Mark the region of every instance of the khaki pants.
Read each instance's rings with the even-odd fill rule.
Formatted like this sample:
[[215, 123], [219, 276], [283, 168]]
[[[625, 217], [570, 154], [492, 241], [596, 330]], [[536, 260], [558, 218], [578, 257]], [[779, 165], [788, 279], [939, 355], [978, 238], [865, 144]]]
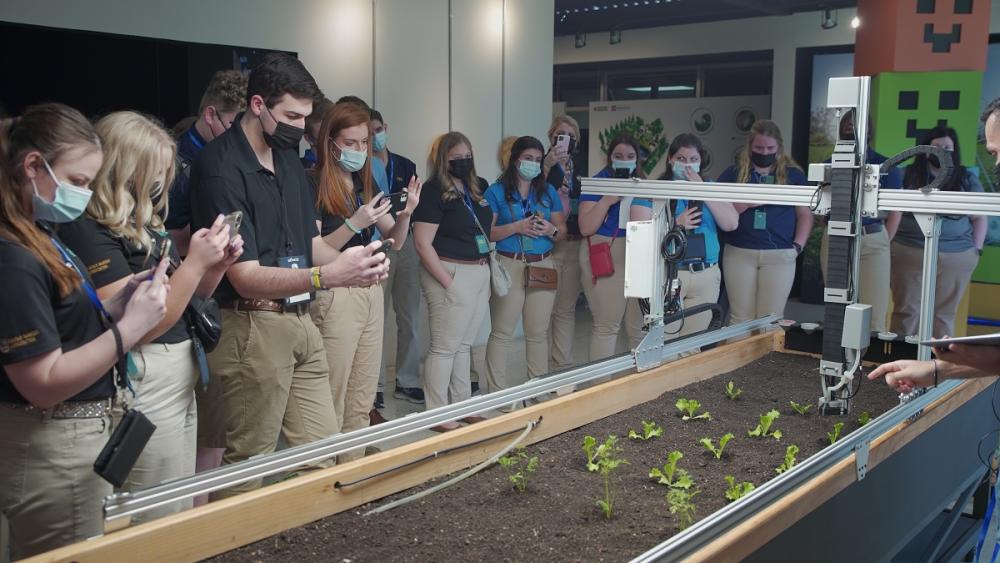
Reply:
[[[421, 352], [420, 326], [422, 322], [424, 307], [420, 281], [420, 263], [410, 235], [407, 239], [400, 251], [388, 250], [391, 263], [388, 279], [383, 283], [385, 304], [391, 300], [397, 328], [394, 362], [396, 387], [409, 388], [419, 388], [421, 384], [420, 374]], [[383, 345], [383, 355], [378, 387], [381, 391], [385, 385], [386, 371], [385, 367], [389, 362], [389, 350]], [[389, 307], [384, 307], [385, 312], [383, 326], [388, 324]]]
[[[618, 237], [611, 248], [615, 273], [612, 276], [601, 278], [594, 285], [590, 265], [588, 245], [584, 242], [580, 244], [579, 254], [581, 283], [593, 316], [593, 323], [590, 341], [589, 361], [593, 361], [608, 358], [615, 353], [619, 332], [624, 324], [630, 347], [635, 348], [644, 336], [642, 329], [642, 314], [635, 299], [625, 299], [624, 294], [625, 255], [625, 237]], [[595, 235], [591, 237], [591, 243], [611, 242], [612, 238]]]
[[723, 269], [730, 306], [730, 324], [736, 324], [772, 314], [783, 315], [788, 296], [794, 281], [796, 259], [797, 255], [795, 249], [770, 249], [766, 250], [748, 249], [727, 245], [723, 255]]
[[[156, 425], [156, 429], [130, 473], [123, 487], [123, 491], [138, 491], [172, 479], [193, 475], [195, 471], [197, 416], [194, 387], [199, 377], [191, 340], [175, 344], [146, 344], [133, 351], [132, 356], [137, 368], [137, 374], [132, 377], [135, 397], [130, 406], [140, 411]], [[132, 518], [136, 524], [192, 507], [192, 500], [188, 499], [138, 514]]]
[[[507, 366], [514, 333], [519, 319], [523, 320], [528, 379], [545, 375], [548, 371], [549, 343], [549, 327], [556, 290], [525, 288], [524, 283], [526, 269], [524, 261], [498, 256], [500, 260], [510, 273], [513, 281], [508, 294], [502, 297], [492, 295], [490, 302], [491, 331], [486, 351], [487, 377], [490, 393], [522, 383], [522, 377], [508, 373]], [[550, 258], [529, 265], [548, 268], [554, 267]]]
[[551, 368], [555, 371], [567, 369], [574, 365], [573, 346], [575, 340], [576, 308], [579, 295], [582, 290], [580, 268], [580, 247], [583, 243], [579, 240], [571, 241], [564, 240], [555, 244], [552, 256], [553, 267], [558, 271], [558, 287], [556, 291], [550, 328]]
[[[382, 354], [383, 332], [383, 290], [380, 285], [367, 287], [336, 288], [320, 293], [310, 308], [312, 318], [322, 336], [329, 370], [329, 379], [338, 431], [347, 432], [368, 427], [370, 423], [369, 413], [376, 394]], [[360, 458], [365, 453], [362, 449], [342, 454], [338, 459], [342, 462]]]
[[[893, 242], [891, 251], [892, 257], [891, 285], [894, 307], [892, 315], [891, 330], [901, 335], [916, 335], [919, 328], [923, 255], [923, 248]], [[955, 318], [959, 305], [978, 262], [979, 257], [974, 248], [961, 252], [938, 252], [937, 273], [932, 336], [939, 337], [955, 335]]]
[[[718, 302], [721, 283], [721, 273], [718, 264], [698, 272], [682, 269], [677, 273], [680, 281], [683, 306], [686, 309], [705, 304]], [[665, 328], [666, 340], [676, 339], [691, 334], [707, 330], [712, 321], [712, 312], [705, 312], [670, 324]]]
[[[224, 422], [225, 442], [224, 465], [239, 462], [256, 455], [270, 453], [275, 450], [280, 433], [291, 447], [335, 435], [337, 425], [329, 382], [328, 368], [322, 338], [308, 314], [223, 310], [222, 312], [224, 330], [218, 346], [208, 357], [212, 378], [220, 385], [221, 417]], [[220, 498], [259, 488], [261, 481], [256, 480], [212, 494], [214, 498]], [[329, 466], [330, 462], [322, 462], [319, 466]]]
[[11, 559], [17, 560], [87, 539], [103, 533], [102, 499], [113, 492], [112, 487], [94, 472], [93, 463], [111, 435], [112, 417], [63, 419], [46, 418], [0, 406], [0, 510], [9, 522]]
[[441, 261], [442, 266], [454, 279], [447, 290], [425, 269], [421, 267], [421, 284], [428, 306], [430, 321], [430, 348], [426, 361], [423, 375], [426, 410], [430, 410], [470, 398], [471, 348], [486, 317], [491, 292], [489, 267], [485, 265], [463, 264]]
[[[880, 232], [861, 235], [860, 284], [858, 302], [872, 305], [871, 326], [872, 330], [878, 332], [886, 331], [887, 324], [890, 278], [890, 246], [887, 232], [884, 227]], [[828, 256], [828, 236], [825, 232], [822, 240], [820, 254], [821, 268], [825, 281]]]

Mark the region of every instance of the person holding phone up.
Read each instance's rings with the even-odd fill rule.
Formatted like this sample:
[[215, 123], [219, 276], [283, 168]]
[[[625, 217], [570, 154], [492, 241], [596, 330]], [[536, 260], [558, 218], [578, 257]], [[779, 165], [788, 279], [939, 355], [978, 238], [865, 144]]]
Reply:
[[[171, 290], [165, 318], [141, 338], [140, 345], [131, 355], [136, 370], [131, 374], [135, 395], [131, 406], [143, 412], [157, 428], [130, 473], [122, 490], [135, 491], [194, 474], [198, 420], [195, 393], [200, 374], [188, 318], [185, 314], [193, 296], [209, 298], [226, 270], [242, 253], [242, 240], [238, 234], [230, 244], [228, 229], [220, 215], [211, 227], [201, 229], [190, 236], [187, 257], [181, 262], [161, 219], [167, 212], [166, 186], [170, 186], [175, 172], [175, 142], [161, 126], [140, 114], [126, 111], [109, 114], [97, 123], [96, 129], [104, 143], [105, 160], [92, 184], [93, 196], [84, 215], [73, 222], [59, 226], [60, 236], [85, 265], [102, 300], [108, 299], [122, 289], [132, 277], [165, 258], [175, 267], [169, 269]], [[166, 505], [137, 515], [136, 520], [142, 522], [192, 506], [190, 500]]]
[[[540, 172], [544, 146], [535, 137], [520, 137], [513, 144], [507, 166], [499, 180], [488, 188], [485, 195], [493, 214], [490, 239], [495, 242], [500, 261], [511, 275], [512, 283], [506, 296], [492, 295], [490, 302], [491, 330], [486, 353], [488, 383], [490, 393], [521, 383], [508, 374], [507, 363], [518, 319], [522, 320], [525, 336], [528, 379], [539, 377], [548, 372], [549, 344], [549, 324], [556, 291], [553, 283], [545, 283], [529, 274], [537, 267], [555, 274], [551, 257], [554, 246], [566, 233], [562, 204], [554, 187], [546, 183]], [[552, 282], [558, 283], [554, 274]]]
[[[338, 103], [324, 115], [317, 142], [317, 165], [312, 176], [318, 213], [317, 225], [325, 241], [333, 248], [363, 247], [371, 242], [375, 229], [392, 240], [394, 249], [398, 251], [407, 239], [411, 214], [419, 202], [422, 184], [412, 175], [405, 190], [407, 195], [406, 206], [394, 216], [390, 213], [391, 203], [374, 184], [371, 171], [370, 126], [369, 111], [356, 104]], [[311, 316], [322, 336], [326, 353], [338, 431], [347, 432], [369, 426], [369, 413], [375, 398], [382, 358], [384, 322], [384, 297], [381, 285], [335, 288], [319, 294], [310, 307]], [[364, 450], [340, 455], [340, 462], [360, 458]]]
[[112, 486], [95, 473], [93, 464], [112, 434], [112, 407], [116, 393], [115, 364], [165, 317], [169, 289], [164, 260], [150, 278], [150, 271], [131, 277], [117, 294], [99, 301], [84, 265], [51, 229], [52, 224], [70, 222], [83, 213], [91, 197], [89, 186], [102, 166], [101, 142], [91, 123], [79, 112], [59, 103], [29, 107], [19, 118], [0, 120], [0, 311], [0, 465], [0, 510], [10, 524], [10, 557], [15, 561], [102, 534], [102, 500], [112, 493]]

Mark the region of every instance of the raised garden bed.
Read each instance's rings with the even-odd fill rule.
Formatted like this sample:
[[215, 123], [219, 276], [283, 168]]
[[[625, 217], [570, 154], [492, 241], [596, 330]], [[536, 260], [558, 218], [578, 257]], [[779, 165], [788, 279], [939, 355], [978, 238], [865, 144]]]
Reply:
[[[219, 556], [220, 561], [290, 560], [313, 561], [545, 561], [623, 561], [639, 554], [679, 531], [665, 498], [667, 487], [649, 478], [649, 469], [665, 465], [669, 451], [678, 450], [685, 454], [677, 466], [688, 471], [700, 493], [693, 498], [697, 520], [726, 505], [727, 475], [759, 485], [774, 477], [789, 444], [799, 446], [798, 462], [824, 448], [836, 422], [844, 422], [841, 437], [859, 427], [858, 416], [866, 411], [874, 418], [899, 403], [894, 392], [883, 384], [864, 383], [848, 417], [820, 417], [813, 406], [805, 415], [794, 412], [788, 401], [815, 406], [819, 390], [817, 359], [773, 352], [734, 371], [669, 392], [646, 403], [527, 448], [528, 455], [539, 457], [539, 465], [523, 494], [515, 491], [501, 467], [492, 467], [447, 490], [382, 514], [364, 518], [363, 513], [387, 499], [296, 528]], [[613, 517], [607, 520], [595, 503], [604, 494], [601, 476], [587, 471], [582, 445], [587, 434], [602, 441], [609, 435], [617, 435], [627, 463], [612, 474], [617, 493]], [[780, 413], [771, 430], [780, 430], [783, 438], [751, 438], [746, 433], [759, 424], [759, 416], [773, 409]], [[682, 421], [675, 404], [681, 398], [698, 400], [713, 419]], [[663, 436], [644, 441], [626, 439], [629, 429], [642, 431], [642, 420], [653, 421], [664, 428]], [[699, 443], [700, 438], [710, 437], [715, 445], [727, 431], [735, 435], [718, 460]], [[723, 391], [730, 380], [743, 391], [736, 401], [728, 399]], [[402, 494], [410, 494], [434, 483], [429, 483]]]

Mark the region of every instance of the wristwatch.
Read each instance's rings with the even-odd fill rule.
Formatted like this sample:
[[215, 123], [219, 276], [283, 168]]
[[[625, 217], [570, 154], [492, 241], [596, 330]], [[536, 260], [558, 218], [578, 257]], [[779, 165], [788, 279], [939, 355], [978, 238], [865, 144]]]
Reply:
[[558, 233], [559, 232], [557, 227], [554, 227], [553, 234], [552, 232], [551, 238], [553, 238], [553, 239], [557, 237]]

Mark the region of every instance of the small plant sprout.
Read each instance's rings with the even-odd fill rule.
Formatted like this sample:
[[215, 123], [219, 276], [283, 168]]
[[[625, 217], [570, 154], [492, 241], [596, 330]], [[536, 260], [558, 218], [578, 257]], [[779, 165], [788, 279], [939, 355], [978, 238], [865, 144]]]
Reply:
[[501, 457], [498, 462], [504, 469], [507, 474], [508, 479], [518, 491], [523, 493], [527, 487], [529, 479], [539, 465], [539, 460], [537, 456], [528, 457], [525, 448], [519, 447], [510, 455]]
[[662, 426], [658, 425], [652, 421], [647, 421], [643, 420], [642, 425], [643, 429], [641, 434], [635, 430], [629, 429], [628, 438], [634, 440], [648, 440], [653, 438], [662, 436], [664, 431]]
[[779, 430], [770, 431], [771, 427], [774, 421], [780, 417], [779, 411], [773, 409], [759, 416], [760, 423], [752, 430], [747, 432], [750, 437], [758, 437], [762, 438], [770, 436], [780, 441], [782, 434]]
[[834, 425], [833, 432], [828, 432], [827, 436], [831, 445], [835, 443], [839, 439], [841, 431], [844, 425], [844, 422], [838, 422]]
[[596, 502], [601, 509], [606, 519], [612, 519], [616, 494], [611, 478], [612, 473], [620, 466], [629, 463], [623, 458], [619, 457], [623, 450], [618, 444], [616, 436], [612, 435], [607, 438], [603, 444], [598, 445], [597, 440], [591, 436], [585, 436], [583, 448], [588, 458], [587, 467], [589, 471], [598, 473], [602, 476], [604, 483], [604, 497]]
[[733, 381], [729, 381], [724, 391], [727, 397], [731, 400], [735, 401], [742, 394], [742, 390], [736, 387]]
[[811, 409], [812, 405], [810, 404], [800, 404], [794, 401], [790, 401], [790, 405], [795, 412], [800, 415], [806, 415], [809, 410]]
[[752, 483], [744, 481], [736, 484], [734, 476], [726, 475], [725, 480], [729, 486], [724, 496], [730, 501], [735, 501], [750, 493], [755, 488]]
[[734, 438], [733, 433], [727, 433], [719, 439], [719, 444], [718, 448], [715, 447], [713, 441], [708, 437], [700, 439], [701, 444], [718, 459], [721, 459], [724, 449], [730, 440]]
[[695, 419], [702, 419], [711, 420], [710, 413], [706, 411], [700, 414], [695, 415], [701, 406], [699, 401], [692, 399], [685, 399], [681, 398], [676, 403], [676, 408], [682, 413], [688, 413], [681, 417], [683, 421], [687, 421]]
[[861, 427], [867, 424], [871, 421], [871, 415], [867, 411], [863, 411], [858, 418], [858, 422]]
[[679, 528], [683, 530], [690, 526], [694, 521], [696, 513], [696, 507], [692, 501], [693, 497], [700, 493], [700, 490], [695, 490], [671, 488], [666, 495], [666, 499], [670, 507], [670, 513], [674, 515]]
[[649, 477], [653, 479], [657, 479], [659, 484], [665, 485], [671, 488], [689, 489], [693, 484], [693, 480], [686, 470], [677, 468], [677, 463], [684, 456], [681, 452], [676, 450], [669, 453], [667, 462], [662, 469], [658, 468], [652, 468], [649, 473]]
[[796, 457], [799, 452], [799, 447], [795, 445], [789, 445], [786, 449], [784, 460], [782, 464], [776, 469], [776, 473], [780, 474], [791, 469], [796, 464]]

